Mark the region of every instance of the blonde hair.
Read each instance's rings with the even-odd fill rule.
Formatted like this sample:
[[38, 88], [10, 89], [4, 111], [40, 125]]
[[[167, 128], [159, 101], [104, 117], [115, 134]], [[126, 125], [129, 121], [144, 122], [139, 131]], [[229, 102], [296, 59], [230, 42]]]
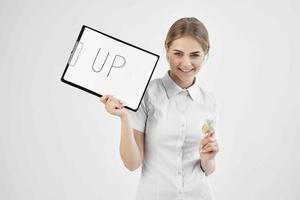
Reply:
[[200, 44], [206, 55], [207, 54], [208, 54], [210, 47], [208, 32], [206, 28], [203, 23], [196, 18], [194, 17], [186, 17], [178, 20], [171, 26], [167, 34], [167, 36], [165, 40], [165, 47], [168, 49], [174, 40], [175, 40], [184, 36], [191, 36], [195, 38]]

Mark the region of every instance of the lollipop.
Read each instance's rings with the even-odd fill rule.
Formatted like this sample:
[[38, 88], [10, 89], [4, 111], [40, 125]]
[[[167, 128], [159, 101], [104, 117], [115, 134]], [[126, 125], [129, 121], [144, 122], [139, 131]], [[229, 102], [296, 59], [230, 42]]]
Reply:
[[208, 119], [204, 121], [202, 125], [202, 130], [203, 134], [206, 134], [210, 132], [214, 132], [214, 120], [213, 120]]

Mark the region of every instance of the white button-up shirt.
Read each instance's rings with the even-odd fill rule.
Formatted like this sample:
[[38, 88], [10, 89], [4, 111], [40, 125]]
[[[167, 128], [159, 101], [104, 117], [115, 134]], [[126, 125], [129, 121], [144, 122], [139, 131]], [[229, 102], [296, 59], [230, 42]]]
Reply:
[[163, 78], [159, 78], [151, 81], [148, 86], [140, 106], [137, 112], [130, 111], [133, 128], [145, 134], [144, 141], [144, 158], [140, 180], [136, 195], [136, 200], [208, 200], [215, 199], [213, 193], [208, 177], [204, 174], [200, 167], [200, 160], [199, 147], [202, 134], [201, 124], [208, 119], [215, 120], [216, 116], [216, 104], [214, 96], [198, 85], [197, 81], [187, 89], [183, 89], [174, 82], [169, 75], [169, 70]]

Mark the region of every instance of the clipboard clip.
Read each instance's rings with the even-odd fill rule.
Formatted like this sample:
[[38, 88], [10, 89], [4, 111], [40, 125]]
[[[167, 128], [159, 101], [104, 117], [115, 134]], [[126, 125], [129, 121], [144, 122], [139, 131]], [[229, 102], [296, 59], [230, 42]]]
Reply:
[[74, 67], [76, 64], [82, 50], [84, 44], [82, 42], [78, 41], [77, 41], [74, 46], [73, 51], [72, 49], [71, 54], [68, 61], [69, 66], [70, 66]]

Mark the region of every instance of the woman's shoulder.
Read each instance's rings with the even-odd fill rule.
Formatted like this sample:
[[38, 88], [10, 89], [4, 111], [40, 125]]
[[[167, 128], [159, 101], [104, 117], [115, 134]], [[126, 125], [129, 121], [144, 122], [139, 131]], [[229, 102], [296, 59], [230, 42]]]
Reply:
[[147, 87], [147, 90], [148, 94], [154, 95], [161, 94], [161, 90], [163, 89], [162, 86], [162, 78], [154, 78], [156, 79], [152, 79], [149, 83]]
[[144, 97], [145, 102], [148, 104], [162, 98], [163, 94], [164, 94], [163, 91], [162, 81], [161, 78], [155, 78], [150, 81], [146, 89], [146, 91]]

